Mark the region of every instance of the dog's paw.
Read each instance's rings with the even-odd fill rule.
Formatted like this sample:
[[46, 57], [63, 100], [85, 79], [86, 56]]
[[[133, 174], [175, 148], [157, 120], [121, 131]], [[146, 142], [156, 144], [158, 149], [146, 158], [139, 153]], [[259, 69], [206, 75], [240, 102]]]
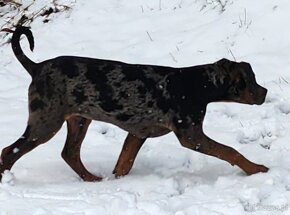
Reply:
[[248, 176], [249, 175], [250, 175], [258, 173], [264, 173], [268, 172], [269, 168], [265, 167], [267, 166], [261, 165], [255, 165], [255, 167], [251, 169], [246, 172]]
[[116, 166], [112, 173], [115, 175], [115, 178], [119, 178], [128, 174], [130, 171], [132, 167], [132, 164], [131, 163], [127, 163], [127, 166], [126, 164], [120, 165], [116, 165]]
[[83, 181], [90, 182], [97, 182], [102, 181], [102, 177], [97, 176], [92, 174], [85, 174], [87, 175], [82, 175], [81, 177]]

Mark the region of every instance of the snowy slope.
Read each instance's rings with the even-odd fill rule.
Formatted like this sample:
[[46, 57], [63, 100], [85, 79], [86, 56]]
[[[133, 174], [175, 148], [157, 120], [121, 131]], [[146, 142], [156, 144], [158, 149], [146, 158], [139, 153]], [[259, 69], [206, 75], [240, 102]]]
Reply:
[[[24, 39], [22, 45], [27, 55], [37, 62], [60, 55], [74, 55], [98, 58], [121, 60], [125, 62], [177, 66], [188, 66], [213, 62], [223, 57], [250, 62], [256, 74], [258, 82], [270, 90], [265, 103], [261, 106], [221, 103], [215, 103], [208, 106], [204, 127], [205, 131], [211, 138], [235, 148], [252, 161], [266, 165], [271, 169], [268, 173], [247, 176], [239, 169], [217, 159], [193, 152], [181, 147], [174, 135], [170, 134], [163, 137], [148, 140], [140, 151], [130, 175], [116, 180], [111, 173], [120, 152], [126, 133], [117, 127], [95, 121], [90, 127], [82, 148], [82, 156], [85, 164], [92, 172], [103, 175], [107, 180], [97, 183], [82, 182], [73, 171], [65, 164], [60, 155], [65, 140], [66, 126], [48, 143], [39, 147], [18, 161], [13, 168], [14, 178], [9, 173], [4, 176], [6, 183], [0, 184], [0, 215], [28, 214], [39, 215], [61, 214], [100, 215], [114, 214], [143, 215], [151, 214], [170, 215], [243, 214], [290, 214], [290, 43], [289, 14], [290, 2], [286, 0], [267, 1], [263, 0], [222, 0], [223, 6], [208, 0], [169, 0], [165, 1], [147, 0], [123, 0], [67, 1], [63, 2], [72, 6], [72, 10], [68, 12], [52, 14], [48, 23], [43, 23], [43, 17], [36, 18], [31, 26], [35, 37], [35, 52], [31, 53]], [[0, 50], [0, 145], [1, 149], [12, 143], [23, 133], [27, 118], [27, 89], [30, 82], [30, 77], [13, 55], [10, 45], [1, 43]], [[40, 8], [51, 2], [37, 0], [32, 9]], [[0, 22], [1, 26], [5, 21], [2, 16]], [[23, 0], [24, 5], [31, 2]]]

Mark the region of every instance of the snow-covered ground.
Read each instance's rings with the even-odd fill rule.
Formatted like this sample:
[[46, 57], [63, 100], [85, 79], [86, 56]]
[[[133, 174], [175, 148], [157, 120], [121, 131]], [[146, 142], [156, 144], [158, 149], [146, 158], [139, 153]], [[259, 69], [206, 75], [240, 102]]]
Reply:
[[[160, 215], [265, 214], [290, 214], [290, 55], [289, 0], [221, 0], [222, 6], [213, 0], [122, 0], [74, 1], [64, 0], [60, 3], [71, 5], [72, 9], [67, 12], [52, 14], [48, 23], [43, 23], [44, 17], [37, 17], [31, 25], [35, 38], [35, 53], [29, 51], [26, 40], [21, 44], [27, 55], [37, 62], [60, 55], [73, 55], [120, 60], [133, 63], [145, 63], [180, 67], [213, 62], [224, 57], [234, 60], [250, 62], [256, 74], [258, 82], [269, 90], [265, 104], [257, 106], [223, 103], [213, 103], [208, 106], [204, 127], [205, 132], [213, 139], [235, 148], [252, 161], [266, 165], [271, 169], [268, 173], [246, 176], [240, 169], [220, 160], [200, 154], [181, 147], [174, 135], [170, 134], [163, 137], [148, 140], [140, 151], [130, 175], [116, 180], [111, 173], [121, 149], [126, 133], [117, 127], [99, 122], [94, 122], [90, 127], [82, 148], [82, 157], [86, 166], [94, 173], [103, 175], [107, 179], [97, 183], [83, 182], [62, 160], [60, 154], [65, 140], [66, 126], [51, 140], [18, 161], [12, 169], [13, 177], [9, 174], [4, 175], [5, 182], [0, 185], [0, 215], [48, 215], [52, 214], [107, 215], [119, 214], [134, 215], [156, 214]], [[0, 145], [1, 149], [15, 141], [24, 131], [27, 118], [27, 93], [30, 77], [13, 55], [10, 45], [4, 44], [8, 37], [0, 40]], [[37, 0], [31, 10], [36, 10], [51, 2]], [[7, 19], [1, 17], [0, 21], [1, 27]], [[23, 0], [27, 6], [31, 1]]]

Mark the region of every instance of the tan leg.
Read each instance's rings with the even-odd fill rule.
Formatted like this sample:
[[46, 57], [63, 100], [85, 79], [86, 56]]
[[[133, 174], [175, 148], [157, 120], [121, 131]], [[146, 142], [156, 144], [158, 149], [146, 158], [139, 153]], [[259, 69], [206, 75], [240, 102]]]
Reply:
[[191, 128], [187, 129], [180, 130], [176, 130], [175, 133], [178, 138], [180, 142], [183, 146], [199, 152], [203, 153], [207, 155], [213, 156], [228, 162], [232, 165], [236, 165], [240, 167], [247, 175], [249, 175], [261, 172], [267, 172], [268, 168], [262, 165], [256, 164], [252, 162], [247, 159], [236, 150], [228, 146], [223, 145], [207, 137], [202, 131], [201, 126], [192, 126]]
[[39, 145], [45, 143], [53, 137], [61, 127], [63, 122], [59, 116], [54, 120], [49, 119], [49, 115], [47, 118], [43, 118], [43, 122], [38, 119], [40, 117], [30, 116], [27, 127], [24, 133], [16, 142], [9, 146], [3, 149], [0, 159], [0, 182], [2, 178], [2, 173], [6, 170], [10, 170], [16, 161], [21, 158], [24, 154], [28, 153]]
[[128, 174], [132, 167], [139, 150], [142, 146], [146, 139], [147, 138], [143, 139], [139, 138], [129, 133], [127, 136], [122, 149], [121, 153], [119, 157], [116, 165], [113, 171], [113, 175], [114, 173], [116, 178], [117, 177], [123, 176]]
[[62, 156], [63, 158], [66, 162], [84, 181], [98, 181], [102, 180], [102, 178], [98, 176], [96, 176], [89, 172], [84, 166], [81, 160], [80, 155], [81, 145], [86, 134], [89, 124], [90, 126], [91, 120], [81, 117], [76, 116], [72, 116], [67, 120], [67, 124], [68, 132], [66, 142], [62, 152]]

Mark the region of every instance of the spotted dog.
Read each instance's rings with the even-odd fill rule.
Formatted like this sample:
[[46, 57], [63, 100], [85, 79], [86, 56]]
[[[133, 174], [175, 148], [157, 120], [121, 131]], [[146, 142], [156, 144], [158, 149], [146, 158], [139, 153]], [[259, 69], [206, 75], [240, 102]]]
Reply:
[[20, 46], [20, 37], [23, 33], [28, 39], [32, 51], [34, 47], [34, 39], [31, 31], [25, 27], [18, 27], [12, 35], [12, 48], [16, 57], [32, 77], [32, 81], [29, 88], [29, 115], [27, 127], [23, 135], [13, 144], [3, 149], [0, 162], [0, 180], [5, 170], [10, 170], [15, 162], [25, 154], [52, 138], [66, 120], [68, 132], [62, 156], [69, 166], [85, 181], [100, 181], [101, 177], [90, 173], [83, 165], [80, 156], [80, 149], [88, 127], [92, 120], [102, 121], [114, 124], [128, 132], [121, 154], [113, 172], [117, 176], [126, 175], [131, 169], [137, 154], [143, 143], [148, 138], [161, 136], [170, 132], [174, 132], [182, 146], [204, 154], [216, 157], [238, 166], [248, 175], [260, 172], [267, 172], [268, 168], [251, 162], [233, 148], [220, 144], [203, 134], [202, 126], [207, 104], [211, 102], [225, 101], [259, 105], [264, 102], [267, 90], [257, 84], [250, 64], [244, 62], [238, 63], [223, 59], [211, 64], [179, 68], [150, 65], [129, 64], [116, 61], [70, 56], [63, 56], [36, 63], [30, 60], [23, 52]]

